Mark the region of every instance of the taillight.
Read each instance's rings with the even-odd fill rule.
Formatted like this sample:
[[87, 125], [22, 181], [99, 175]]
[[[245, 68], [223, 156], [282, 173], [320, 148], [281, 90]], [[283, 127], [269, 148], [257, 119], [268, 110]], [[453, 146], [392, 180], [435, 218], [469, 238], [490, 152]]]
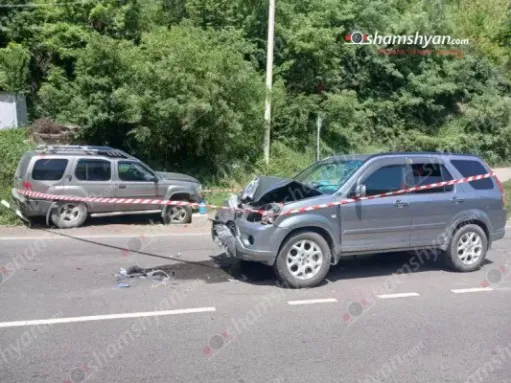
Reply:
[[502, 183], [496, 175], [495, 174], [495, 179], [499, 188], [499, 189], [501, 193], [501, 197], [502, 207], [506, 206], [505, 205], [505, 200], [504, 196], [505, 190]]

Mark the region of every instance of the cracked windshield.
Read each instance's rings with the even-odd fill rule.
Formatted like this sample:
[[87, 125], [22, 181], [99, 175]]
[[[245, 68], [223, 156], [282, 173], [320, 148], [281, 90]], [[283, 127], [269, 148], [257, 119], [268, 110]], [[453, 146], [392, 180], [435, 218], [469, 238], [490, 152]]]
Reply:
[[511, 0], [0, 0], [0, 383], [335, 383], [511, 383], [511, 216]]

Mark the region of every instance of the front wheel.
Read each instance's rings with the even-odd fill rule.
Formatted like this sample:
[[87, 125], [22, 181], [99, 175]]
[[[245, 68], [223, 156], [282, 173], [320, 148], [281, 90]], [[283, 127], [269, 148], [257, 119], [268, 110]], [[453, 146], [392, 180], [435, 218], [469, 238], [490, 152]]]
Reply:
[[314, 232], [302, 232], [290, 237], [283, 245], [279, 253], [275, 263], [275, 272], [284, 285], [294, 288], [300, 288], [313, 287], [321, 283], [326, 276], [330, 268], [331, 260], [331, 252], [328, 244], [324, 238], [319, 234]]
[[470, 224], [460, 228], [452, 237], [449, 247], [445, 254], [450, 268], [456, 271], [464, 272], [468, 272], [476, 270], [480, 268], [486, 256], [488, 245], [488, 241], [485, 232], [480, 226], [474, 224]]

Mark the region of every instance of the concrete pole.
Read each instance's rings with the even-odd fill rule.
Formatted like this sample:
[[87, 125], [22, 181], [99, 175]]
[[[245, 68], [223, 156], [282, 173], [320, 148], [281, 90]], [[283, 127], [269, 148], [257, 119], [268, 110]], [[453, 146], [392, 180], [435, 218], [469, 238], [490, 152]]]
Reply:
[[267, 55], [266, 78], [266, 94], [264, 118], [265, 123], [264, 146], [264, 155], [265, 163], [268, 164], [270, 157], [270, 147], [271, 125], [271, 97], [272, 85], [274, 38], [274, 30], [275, 8], [275, 0], [269, 0], [268, 36], [267, 39]]

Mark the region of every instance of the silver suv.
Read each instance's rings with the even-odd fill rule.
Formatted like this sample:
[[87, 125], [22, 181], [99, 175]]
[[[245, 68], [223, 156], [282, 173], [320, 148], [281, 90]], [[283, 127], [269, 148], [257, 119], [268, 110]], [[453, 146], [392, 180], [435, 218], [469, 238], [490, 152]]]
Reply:
[[48, 224], [50, 220], [60, 228], [70, 228], [82, 225], [88, 216], [102, 216], [132, 214], [147, 214], [160, 213], [165, 223], [190, 223], [193, 211], [187, 206], [168, 206], [162, 207], [152, 204], [124, 204], [56, 202], [27, 199], [18, 193], [16, 189], [26, 189], [49, 194], [84, 197], [177, 200], [197, 202], [202, 199], [200, 182], [188, 175], [155, 171], [136, 158], [122, 151], [110, 147], [66, 145], [64, 146], [43, 146], [24, 154], [20, 161], [15, 175], [13, 195], [19, 206], [22, 213], [27, 217], [46, 216]]
[[[290, 210], [325, 204], [349, 198], [369, 196], [395, 191], [408, 187], [426, 185], [490, 172], [489, 167], [478, 156], [434, 153], [389, 153], [373, 155], [356, 155], [333, 157], [317, 162], [292, 179], [283, 179], [272, 177], [259, 177], [250, 183], [240, 195], [231, 197], [228, 202], [232, 210], [219, 210], [213, 223], [212, 236], [229, 254], [242, 260], [260, 262], [274, 267], [277, 276], [287, 285], [295, 287], [312, 287], [322, 282], [331, 267], [344, 257], [375, 253], [429, 249], [443, 252], [446, 260], [454, 270], [463, 272], [476, 270], [480, 267], [492, 242], [504, 237], [506, 220], [502, 186], [496, 177], [380, 198], [361, 200], [354, 203], [333, 206], [291, 214], [279, 214]], [[266, 212], [262, 214], [249, 210], [258, 209]]]

